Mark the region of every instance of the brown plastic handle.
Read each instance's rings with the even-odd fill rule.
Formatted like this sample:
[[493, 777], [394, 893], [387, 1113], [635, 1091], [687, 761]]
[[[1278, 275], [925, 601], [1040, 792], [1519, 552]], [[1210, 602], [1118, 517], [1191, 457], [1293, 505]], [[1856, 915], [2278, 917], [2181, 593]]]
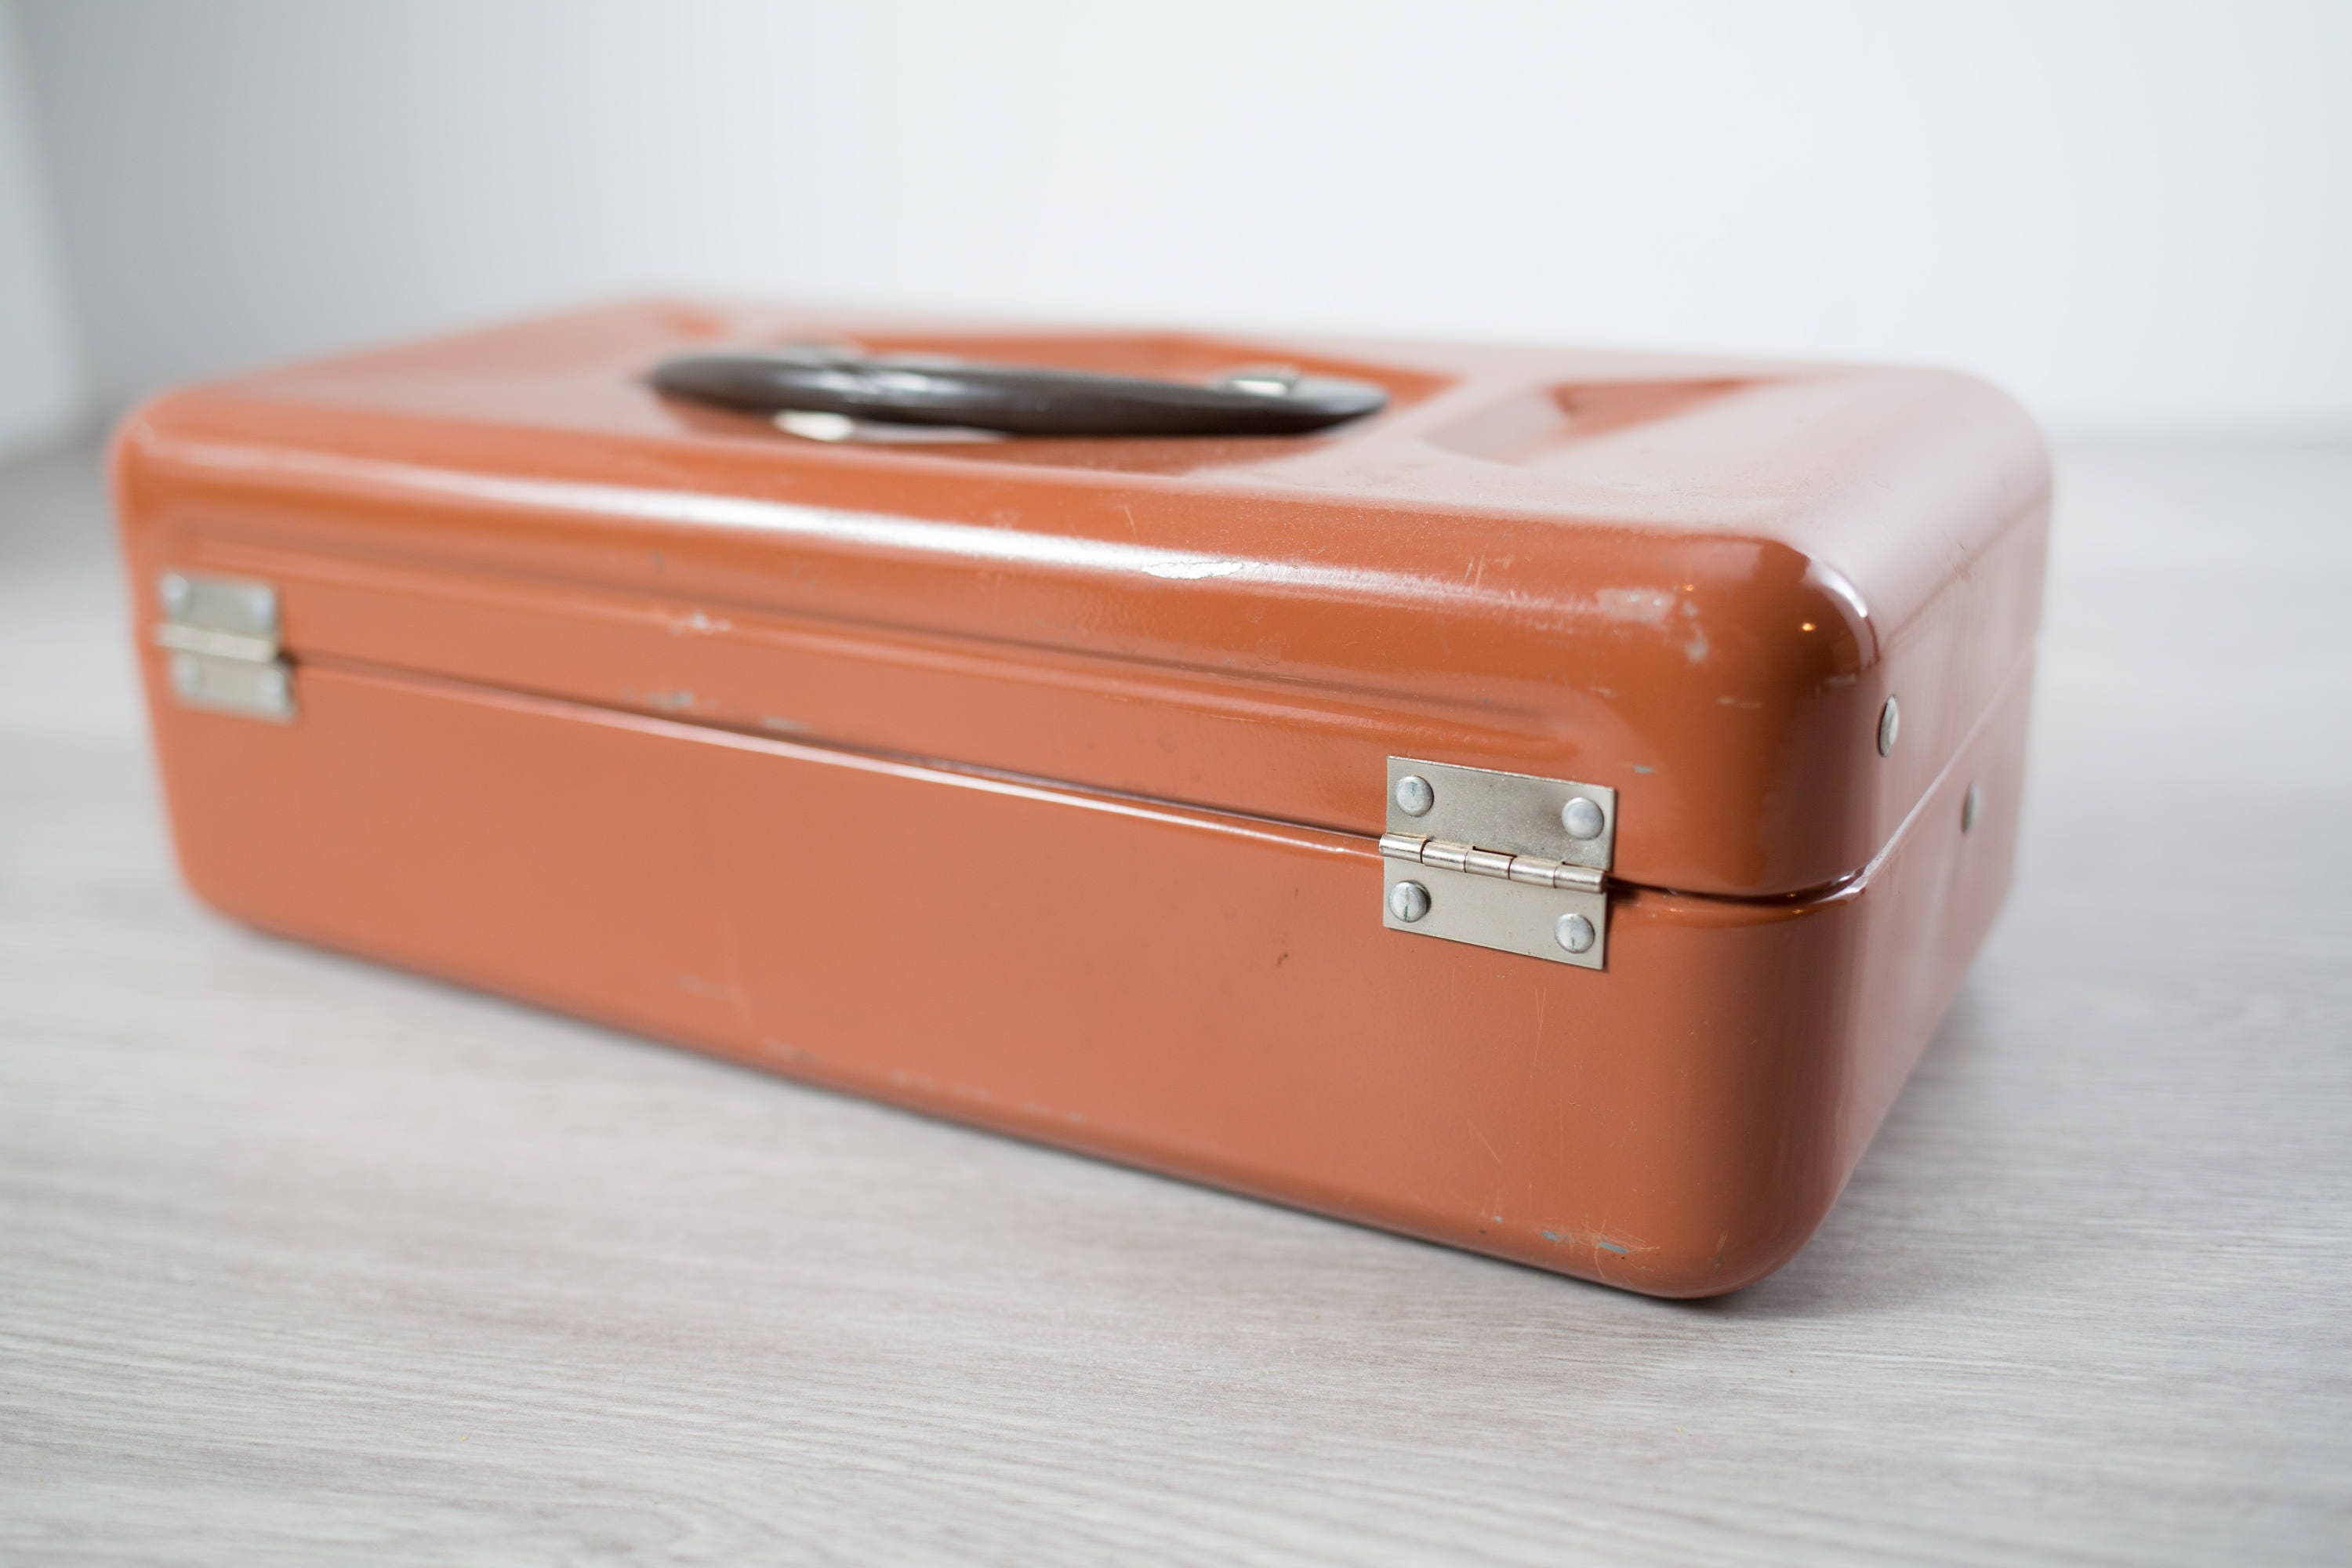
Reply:
[[1369, 383], [1304, 375], [1286, 368], [1237, 370], [1204, 384], [910, 354], [869, 355], [854, 349], [812, 345], [779, 351], [695, 354], [666, 360], [652, 372], [652, 384], [665, 395], [757, 413], [820, 412], [883, 424], [961, 427], [1026, 436], [1071, 437], [1290, 436], [1312, 433], [1377, 411], [1386, 405], [1386, 391]]

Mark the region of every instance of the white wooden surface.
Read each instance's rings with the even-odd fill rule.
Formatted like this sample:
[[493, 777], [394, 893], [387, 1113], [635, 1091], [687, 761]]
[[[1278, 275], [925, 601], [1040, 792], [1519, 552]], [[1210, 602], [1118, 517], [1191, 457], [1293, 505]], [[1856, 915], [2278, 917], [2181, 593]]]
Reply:
[[2021, 884], [1948, 1025], [1820, 1237], [1774, 1279], [1712, 1305], [1654, 1303], [937, 1124], [249, 934], [197, 910], [173, 882], [135, 712], [93, 453], [80, 449], [0, 475], [0, 1563], [889, 1562], [2342, 1563], [2352, 1558], [2352, 451], [2105, 449], [2067, 452]]

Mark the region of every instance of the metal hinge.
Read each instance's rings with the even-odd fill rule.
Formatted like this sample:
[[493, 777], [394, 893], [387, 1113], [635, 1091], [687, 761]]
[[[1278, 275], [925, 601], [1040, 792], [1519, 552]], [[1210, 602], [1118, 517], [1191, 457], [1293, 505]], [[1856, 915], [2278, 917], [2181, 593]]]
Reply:
[[281, 652], [278, 590], [266, 583], [166, 572], [158, 579], [158, 595], [165, 617], [155, 628], [154, 642], [167, 651], [171, 689], [183, 706], [290, 723], [296, 715], [291, 666]]
[[1608, 919], [1607, 876], [1612, 861], [1617, 807], [1613, 788], [1394, 757], [1389, 759], [1387, 826], [1379, 846], [1388, 864], [1383, 880], [1383, 922], [1393, 929], [1592, 969], [1605, 968]]

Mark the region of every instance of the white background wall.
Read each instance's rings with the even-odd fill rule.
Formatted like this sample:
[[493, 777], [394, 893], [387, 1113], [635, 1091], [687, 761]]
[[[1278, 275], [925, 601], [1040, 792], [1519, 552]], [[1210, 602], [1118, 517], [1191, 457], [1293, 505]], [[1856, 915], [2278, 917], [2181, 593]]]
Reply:
[[46, 443], [70, 429], [81, 416], [84, 395], [81, 365], [75, 347], [25, 81], [18, 37], [10, 12], [0, 6], [0, 459]]
[[1957, 363], [2007, 383], [2058, 424], [2326, 431], [2352, 426], [2352, 3], [2225, 3], [1539, 5], [1318, 3], [640, 5], [534, 0], [132, 5], [27, 0], [21, 6], [42, 137], [93, 382], [103, 401], [213, 369], [648, 286], [968, 306], [1013, 312], [1768, 349]]

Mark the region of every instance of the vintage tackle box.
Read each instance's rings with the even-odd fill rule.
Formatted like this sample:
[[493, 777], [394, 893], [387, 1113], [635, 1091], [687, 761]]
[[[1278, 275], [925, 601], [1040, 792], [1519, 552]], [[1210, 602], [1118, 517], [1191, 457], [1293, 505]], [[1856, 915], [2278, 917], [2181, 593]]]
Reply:
[[114, 472], [152, 730], [184, 873], [203, 900], [248, 923], [940, 1115], [1639, 1291], [1697, 1297], [1752, 1282], [1790, 1257], [1822, 1221], [1951, 998], [2010, 882], [2050, 494], [2042, 442], [2012, 402], [1975, 380], [1930, 371], [1518, 348], [1068, 331], [655, 302], [590, 310], [233, 379], [163, 395], [121, 428]]

